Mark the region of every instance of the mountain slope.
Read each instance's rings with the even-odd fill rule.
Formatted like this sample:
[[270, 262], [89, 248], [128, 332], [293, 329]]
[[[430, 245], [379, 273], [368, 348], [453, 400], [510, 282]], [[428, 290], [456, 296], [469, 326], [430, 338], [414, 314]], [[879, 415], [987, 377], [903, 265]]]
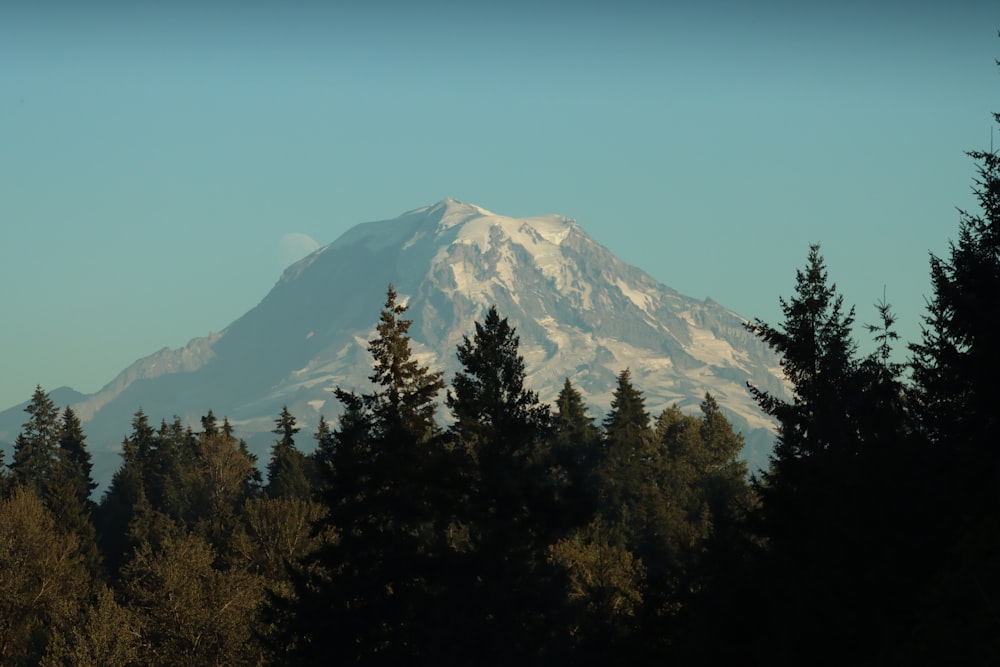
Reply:
[[[594, 415], [607, 408], [617, 373], [628, 366], [653, 415], [673, 403], [694, 410], [708, 390], [748, 438], [751, 463], [764, 464], [771, 429], [744, 388], [748, 380], [771, 391], [782, 391], [778, 360], [742, 327], [742, 318], [714, 302], [689, 299], [621, 261], [593, 240], [571, 219], [554, 215], [516, 219], [452, 199], [406, 213], [393, 220], [360, 224], [287, 269], [262, 302], [220, 333], [196, 339], [180, 350], [163, 350], [136, 362], [98, 392], [76, 403], [96, 455], [113, 450], [127, 432], [132, 415], [141, 406], [154, 421], [176, 415], [194, 424], [209, 408], [230, 418], [260, 456], [265, 456], [274, 417], [286, 403], [304, 428], [299, 438], [304, 446], [321, 413], [332, 419], [339, 409], [328, 390], [336, 386], [365, 389], [371, 365], [367, 349], [389, 282], [409, 304], [414, 348], [421, 360], [451, 377], [457, 367], [455, 348], [491, 304], [517, 328], [528, 369], [528, 382], [547, 402], [555, 398], [566, 376], [584, 393]], [[118, 465], [113, 458], [96, 467], [104, 474]]]

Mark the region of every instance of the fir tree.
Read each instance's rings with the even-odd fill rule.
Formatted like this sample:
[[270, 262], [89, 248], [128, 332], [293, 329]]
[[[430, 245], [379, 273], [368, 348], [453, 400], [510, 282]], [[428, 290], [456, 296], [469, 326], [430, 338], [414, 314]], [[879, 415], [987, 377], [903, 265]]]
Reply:
[[567, 378], [556, 400], [552, 423], [553, 427], [551, 446], [554, 467], [552, 471], [560, 498], [561, 512], [574, 524], [585, 524], [597, 510], [595, 493], [593, 493], [594, 477], [601, 454], [601, 431], [593, 422], [593, 418], [589, 416], [581, 394]]
[[996, 319], [997, 296], [1000, 292], [1000, 154], [991, 150], [968, 153], [979, 164], [973, 190], [979, 208], [975, 211], [961, 210], [957, 240], [950, 243], [947, 257], [930, 256], [931, 295], [920, 341], [910, 346], [913, 387], [911, 397], [920, 432], [929, 445], [923, 477], [939, 502], [927, 518], [936, 531], [939, 543], [947, 545], [929, 594], [930, 601], [918, 633], [924, 638], [916, 650], [919, 655], [971, 664], [997, 661], [1000, 656], [996, 617], [1000, 602], [1000, 449], [999, 389], [1000, 359]]
[[337, 388], [336, 395], [345, 408], [333, 437], [330, 463], [325, 467], [321, 498], [326, 513], [313, 531], [330, 538], [304, 561], [293, 580], [294, 594], [291, 601], [272, 598], [271, 616], [280, 627], [276, 641], [281, 651], [304, 664], [319, 664], [333, 654], [359, 664], [419, 664], [431, 660], [436, 634], [442, 631], [428, 622], [433, 615], [436, 576], [432, 564], [447, 545], [430, 494], [437, 481], [430, 475], [442, 444], [434, 417], [436, 397], [443, 387], [440, 373], [433, 372], [413, 359], [408, 331], [412, 321], [403, 318], [406, 309], [390, 285], [375, 337], [368, 345], [373, 358], [373, 392], [360, 395]]
[[464, 337], [456, 352], [463, 369], [455, 376], [446, 400], [455, 420], [450, 432], [471, 461], [468, 526], [471, 553], [467, 557], [470, 593], [466, 599], [475, 603], [463, 620], [469, 625], [462, 633], [471, 650], [497, 664], [551, 659], [553, 619], [557, 599], [552, 572], [545, 558], [545, 546], [555, 541], [558, 528], [556, 510], [557, 487], [549, 474], [551, 459], [547, 444], [551, 429], [550, 408], [540, 402], [536, 393], [524, 387], [525, 369], [515, 329], [491, 306], [482, 323], [476, 322], [474, 338]]
[[[890, 363], [893, 318], [887, 305], [879, 309], [883, 324], [874, 328], [879, 349], [866, 360], [858, 361], [851, 332], [855, 310], [844, 311], [842, 298], [830, 283], [817, 246], [811, 246], [806, 270], [797, 272], [795, 297], [781, 302], [786, 321], [777, 329], [757, 321], [748, 327], [782, 356], [782, 366], [793, 388], [793, 401], [787, 402], [750, 387], [762, 409], [778, 421], [778, 440], [771, 465], [757, 486], [761, 507], [751, 515], [752, 526], [765, 545], [752, 580], [768, 583], [755, 595], [768, 601], [756, 609], [757, 642], [766, 636], [775, 646], [759, 648], [779, 661], [811, 659], [820, 664], [841, 664], [876, 646], [880, 652], [898, 636], [914, 606], [913, 585], [917, 580], [914, 553], [922, 553], [929, 544], [917, 537], [923, 531], [910, 519], [926, 494], [916, 492], [911, 468], [917, 452], [907, 449], [896, 369]], [[811, 648], [835, 636], [840, 638], [817, 658]], [[783, 626], [781, 637], [765, 629]]]
[[795, 295], [790, 300], [780, 299], [785, 321], [777, 329], [757, 319], [746, 327], [780, 355], [782, 368], [793, 389], [793, 401], [787, 402], [751, 385], [750, 390], [763, 411], [778, 421], [778, 439], [769, 470], [764, 473], [760, 491], [763, 497], [763, 517], [768, 523], [767, 534], [771, 539], [795, 538], [805, 526], [814, 525], [815, 515], [808, 501], [825, 502], [810, 495], [810, 483], [821, 482], [813, 474], [827, 474], [831, 458], [848, 458], [858, 450], [854, 417], [849, 410], [856, 385], [857, 361], [851, 331], [854, 320], [854, 308], [844, 312], [843, 298], [828, 281], [828, 274], [817, 244], [810, 247], [806, 270], [796, 270]]
[[630, 369], [625, 369], [619, 373], [610, 408], [603, 422], [604, 434], [604, 451], [598, 469], [598, 484], [603, 514], [612, 522], [617, 522], [639, 503], [643, 461], [651, 445], [650, 439], [652, 434], [643, 394], [632, 384]]
[[280, 415], [275, 421], [274, 433], [280, 436], [273, 446], [267, 469], [268, 482], [264, 492], [271, 498], [289, 498], [310, 499], [312, 491], [307, 468], [308, 459], [295, 447], [294, 436], [300, 430], [295, 424], [295, 419], [288, 410], [287, 406], [284, 406]]
[[335, 442], [330, 425], [321, 414], [316, 431], [313, 435], [316, 445], [309, 457], [309, 464], [307, 468], [310, 475], [310, 484], [313, 489], [319, 490], [323, 482], [328, 476], [327, 471], [333, 460]]
[[9, 467], [13, 475], [14, 482], [32, 491], [44, 501], [46, 485], [59, 461], [59, 444], [60, 428], [58, 420], [59, 413], [50, 397], [39, 385], [25, 409], [29, 416], [14, 443], [13, 459]]
[[61, 464], [66, 467], [75, 487], [75, 493], [82, 507], [88, 512], [93, 509], [94, 505], [90, 495], [97, 486], [92, 477], [92, 466], [91, 455], [86, 445], [86, 439], [80, 420], [72, 408], [66, 407], [63, 412], [62, 422], [59, 441], [60, 457]]
[[132, 431], [122, 442], [122, 465], [115, 471], [95, 513], [94, 521], [99, 535], [100, 550], [112, 578], [116, 577], [120, 568], [127, 559], [136, 545], [128, 540], [129, 526], [134, 517], [134, 509], [140, 498], [146, 498], [144, 472], [143, 467], [148, 462], [154, 446], [155, 433], [145, 413], [139, 408], [132, 420]]

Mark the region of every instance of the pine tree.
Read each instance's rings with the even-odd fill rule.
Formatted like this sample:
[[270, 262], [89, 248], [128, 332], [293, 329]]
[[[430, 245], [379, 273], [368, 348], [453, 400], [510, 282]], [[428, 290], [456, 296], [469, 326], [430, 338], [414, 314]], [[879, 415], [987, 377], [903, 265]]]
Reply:
[[295, 419], [285, 405], [280, 415], [275, 421], [274, 433], [280, 436], [272, 448], [267, 470], [268, 482], [264, 492], [271, 498], [296, 498], [305, 500], [311, 497], [312, 491], [307, 468], [308, 460], [296, 447], [293, 436], [301, 430], [295, 425]]

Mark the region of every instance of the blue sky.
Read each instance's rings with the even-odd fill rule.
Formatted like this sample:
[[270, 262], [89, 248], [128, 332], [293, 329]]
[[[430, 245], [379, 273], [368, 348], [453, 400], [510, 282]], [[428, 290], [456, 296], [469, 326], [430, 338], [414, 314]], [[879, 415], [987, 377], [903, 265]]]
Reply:
[[974, 164], [962, 151], [989, 147], [992, 111], [1000, 110], [1000, 3], [802, 3], [780, 2], [510, 4], [373, 2], [352, 10], [339, 3], [3, 3], [0, 24], [0, 408], [28, 399], [35, 384], [94, 392], [135, 359], [223, 328], [261, 300], [281, 273], [282, 238], [297, 233], [326, 245], [355, 223], [382, 219], [452, 196], [508, 216], [560, 213], [575, 218], [593, 238], [660, 281], [692, 297], [710, 297], [743, 315], [779, 323], [778, 296], [789, 294], [811, 243], [820, 242], [832, 277], [863, 323], [876, 319], [872, 305], [886, 291], [906, 339], [916, 338], [928, 288], [928, 252], [943, 253], [957, 229], [956, 206], [970, 207]]

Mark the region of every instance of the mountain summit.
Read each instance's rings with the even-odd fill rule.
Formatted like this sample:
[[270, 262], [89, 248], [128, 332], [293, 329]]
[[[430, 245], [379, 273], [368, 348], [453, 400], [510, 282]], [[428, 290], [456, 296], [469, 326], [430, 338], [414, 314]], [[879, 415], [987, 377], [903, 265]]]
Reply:
[[[585, 396], [594, 414], [608, 407], [618, 372], [628, 367], [652, 414], [675, 403], [692, 411], [709, 391], [748, 440], [750, 463], [764, 464], [772, 428], [745, 390], [748, 379], [766, 390], [782, 392], [778, 359], [743, 328], [743, 318], [713, 302], [689, 299], [623, 262], [593, 240], [573, 220], [557, 214], [514, 219], [451, 198], [389, 220], [356, 225], [334, 241], [287, 268], [262, 302], [221, 332], [193, 340], [181, 350], [163, 350], [132, 364], [101, 390], [73, 405], [86, 424], [98, 469], [114, 470], [117, 460], [101, 465], [102, 449], [113, 451], [140, 406], [155, 422], [176, 415], [193, 424], [210, 408], [218, 415], [227, 415], [260, 456], [266, 451], [274, 418], [286, 403], [307, 434], [323, 413], [331, 421], [340, 410], [329, 390], [335, 387], [366, 389], [372, 365], [367, 350], [389, 282], [408, 304], [413, 348], [421, 362], [445, 371], [447, 381], [457, 369], [456, 346], [492, 304], [516, 327], [528, 373], [527, 383], [545, 400], [553, 401], [567, 376]], [[0, 433], [11, 442], [24, 414], [18, 412], [13, 431], [5, 418]]]

